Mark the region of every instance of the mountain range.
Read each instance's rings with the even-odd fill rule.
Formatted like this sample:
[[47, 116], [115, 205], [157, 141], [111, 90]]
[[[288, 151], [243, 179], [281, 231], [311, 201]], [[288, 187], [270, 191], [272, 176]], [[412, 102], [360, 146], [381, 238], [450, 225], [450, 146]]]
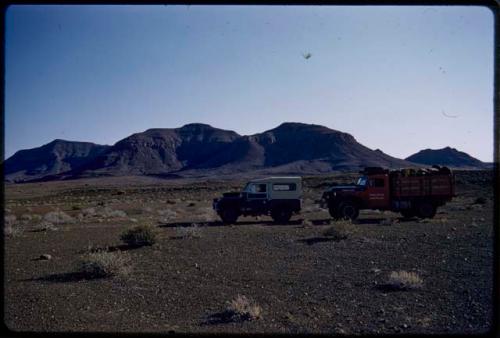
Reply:
[[319, 125], [287, 122], [273, 129], [253, 135], [243, 136], [233, 131], [215, 128], [206, 124], [195, 123], [176, 128], [149, 129], [143, 132], [130, 135], [111, 146], [83, 142], [67, 141], [58, 139], [40, 147], [26, 150], [20, 150], [4, 162], [5, 181], [18, 182], [105, 176], [151, 175], [165, 177], [195, 177], [244, 173], [267, 174], [314, 174], [325, 173], [337, 170], [357, 170], [366, 166], [379, 166], [388, 168], [417, 167], [422, 165], [442, 164], [457, 168], [463, 167], [475, 169], [485, 168], [486, 164], [464, 153], [448, 147], [440, 150], [426, 149], [403, 160], [388, 155], [379, 150], [373, 150], [359, 143], [352, 135]]

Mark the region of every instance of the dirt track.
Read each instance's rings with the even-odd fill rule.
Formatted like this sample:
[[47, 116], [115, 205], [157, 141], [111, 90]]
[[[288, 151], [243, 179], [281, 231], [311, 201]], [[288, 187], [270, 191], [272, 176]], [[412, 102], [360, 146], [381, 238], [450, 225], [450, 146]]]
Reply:
[[[327, 212], [318, 210], [313, 204], [331, 177], [305, 179], [306, 199], [303, 213], [286, 225], [273, 225], [268, 218], [242, 218], [236, 226], [222, 226], [210, 211], [211, 199], [224, 191], [240, 186], [243, 182], [186, 182], [137, 179], [73, 181], [6, 186], [7, 214], [17, 216], [15, 225], [23, 232], [5, 240], [4, 284], [5, 288], [5, 323], [14, 331], [198, 332], [303, 333], [485, 333], [492, 326], [493, 250], [493, 192], [491, 172], [459, 172], [458, 177], [458, 198], [438, 210], [438, 215], [430, 221], [404, 220], [397, 213], [363, 212], [346, 239], [337, 241], [322, 235], [330, 220]], [[76, 264], [89, 245], [122, 251], [131, 257], [133, 272], [125, 277], [89, 280], [76, 273]], [[251, 297], [263, 310], [262, 318], [254, 321], [226, 322], [220, 314], [239, 293]], [[120, 234], [127, 226], [147, 222], [158, 225], [159, 239], [154, 246], [130, 249], [120, 241]], [[423, 280], [423, 288], [407, 291], [393, 291], [383, 288], [390, 273], [399, 270], [416, 272]], [[25, 215], [44, 214], [58, 208], [77, 220], [57, 225], [55, 231], [38, 231], [37, 222]], [[125, 211], [126, 216], [100, 215], [77, 219], [84, 209], [106, 209]], [[47, 261], [36, 259], [42, 254], [50, 254], [53, 258]], [[486, 204], [473, 204], [477, 197], [486, 197]], [[336, 178], [347, 182], [353, 176], [345, 175]], [[194, 222], [198, 226], [186, 237]], [[167, 208], [171, 213], [161, 215]]]

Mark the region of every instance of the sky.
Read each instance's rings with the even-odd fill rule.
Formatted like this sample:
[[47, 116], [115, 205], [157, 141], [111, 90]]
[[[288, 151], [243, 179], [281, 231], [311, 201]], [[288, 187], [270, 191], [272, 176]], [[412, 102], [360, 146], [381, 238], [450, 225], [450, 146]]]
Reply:
[[37, 147], [56, 139], [112, 144], [132, 134], [152, 128], [174, 128], [190, 123], [202, 123], [248, 135], [269, 130], [284, 122], [299, 122], [321, 125], [351, 134], [363, 145], [402, 159], [425, 148], [436, 149], [451, 146], [484, 161], [493, 161], [493, 102], [494, 18], [489, 8], [474, 6], [209, 6], [65, 5], [13, 5], [7, 9], [5, 27], [5, 159], [19, 150]]

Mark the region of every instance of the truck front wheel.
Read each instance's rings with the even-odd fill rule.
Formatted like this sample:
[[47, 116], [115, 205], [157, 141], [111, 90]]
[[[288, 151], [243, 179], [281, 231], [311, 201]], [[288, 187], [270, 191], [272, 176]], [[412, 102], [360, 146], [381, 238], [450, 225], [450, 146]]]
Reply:
[[437, 209], [435, 205], [429, 202], [422, 202], [424, 203], [420, 203], [417, 207], [417, 216], [421, 218], [432, 218], [435, 216]]
[[341, 202], [338, 209], [338, 213], [340, 218], [354, 220], [359, 216], [359, 208], [353, 203], [349, 201], [344, 201], [346, 202]]
[[287, 223], [290, 219], [292, 214], [290, 210], [283, 208], [279, 208], [281, 209], [276, 209], [271, 211], [271, 216], [276, 223]]
[[231, 224], [236, 223], [237, 220], [239, 216], [236, 210], [232, 209], [224, 209], [226, 210], [222, 210], [219, 215], [220, 215], [221, 218], [223, 223], [227, 224]]

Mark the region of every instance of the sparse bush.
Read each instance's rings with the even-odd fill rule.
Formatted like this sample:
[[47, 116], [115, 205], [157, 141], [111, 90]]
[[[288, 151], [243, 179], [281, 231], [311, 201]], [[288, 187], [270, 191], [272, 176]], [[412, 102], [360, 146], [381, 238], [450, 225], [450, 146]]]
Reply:
[[121, 240], [131, 246], [148, 246], [153, 245], [156, 241], [157, 234], [157, 230], [150, 225], [144, 224], [142, 225], [138, 225], [134, 227], [127, 230], [121, 234]]
[[75, 210], [79, 210], [82, 208], [78, 205], [73, 205], [72, 208], [72, 210], [77, 211]]
[[58, 211], [53, 211], [48, 213], [44, 215], [43, 219], [44, 221], [56, 224], [70, 223], [75, 222], [73, 218], [62, 211], [56, 210]]
[[189, 202], [187, 206], [189, 207], [193, 207], [197, 205], [196, 204], [195, 202], [191, 202], [190, 203]]
[[97, 251], [85, 255], [79, 263], [79, 271], [88, 278], [99, 278], [119, 276], [125, 276], [129, 274], [131, 270], [130, 261], [129, 257], [125, 254], [119, 251], [115, 252]]
[[52, 223], [44, 220], [38, 224], [34, 227], [34, 231], [38, 232], [47, 231], [55, 231], [59, 229]]
[[197, 224], [193, 223], [191, 227], [180, 227], [176, 228], [176, 232], [178, 237], [183, 238], [201, 238], [202, 236], [200, 227]]
[[483, 205], [487, 203], [487, 199], [483, 197], [479, 197], [475, 199], [473, 203], [474, 204], [478, 204]]
[[261, 318], [262, 314], [262, 308], [254, 302], [243, 295], [237, 295], [237, 297], [227, 304], [226, 312], [231, 315], [233, 319], [240, 320], [255, 320]]
[[346, 220], [342, 220], [344, 221], [339, 221], [334, 224], [335, 225], [329, 226], [325, 231], [324, 229], [323, 235], [327, 237], [331, 237], [333, 240], [338, 241], [345, 239], [352, 235], [353, 231], [353, 227], [351, 222]]
[[421, 288], [423, 284], [423, 280], [414, 272], [398, 271], [394, 271], [389, 275], [389, 279], [387, 285], [388, 286], [394, 289], [405, 290]]

